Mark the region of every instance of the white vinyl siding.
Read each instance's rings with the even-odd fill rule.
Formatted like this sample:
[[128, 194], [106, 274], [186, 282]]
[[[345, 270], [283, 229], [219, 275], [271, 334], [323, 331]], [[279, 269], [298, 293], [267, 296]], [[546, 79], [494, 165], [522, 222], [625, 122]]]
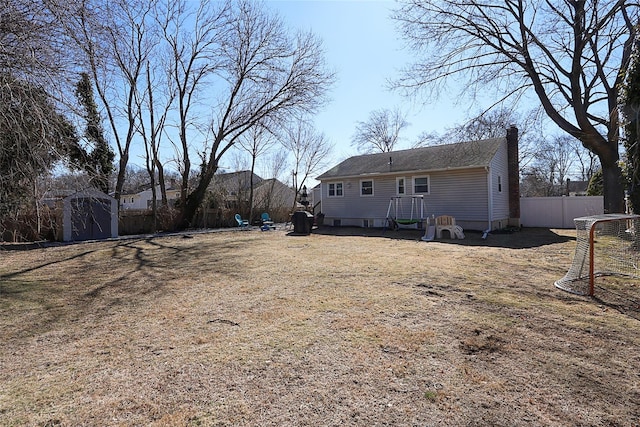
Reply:
[[[473, 169], [435, 172], [429, 174], [430, 193], [424, 197], [425, 211], [425, 217], [433, 214], [437, 216], [445, 214], [454, 216], [461, 220], [467, 219], [471, 221], [488, 221], [487, 174], [485, 169]], [[323, 200], [323, 212], [327, 217], [343, 219], [342, 224], [349, 225], [348, 219], [354, 219], [353, 225], [362, 226], [362, 219], [375, 219], [384, 220], [389, 206], [390, 197], [394, 196], [397, 190], [397, 182], [394, 176], [375, 178], [375, 191], [373, 196], [367, 197], [360, 197], [360, 180], [344, 181], [344, 197], [334, 197]], [[326, 195], [327, 183], [322, 183]], [[410, 209], [410, 205], [404, 209], [408, 215]], [[412, 177], [407, 182], [413, 183]]]
[[509, 217], [509, 196], [508, 179], [507, 156], [506, 144], [503, 144], [494, 157], [490, 166], [492, 186], [493, 215], [493, 219], [497, 220]]
[[455, 216], [456, 220], [483, 221], [488, 221], [487, 174], [484, 169], [467, 169], [434, 173], [430, 174], [430, 184], [431, 190], [429, 196], [425, 196], [426, 211], [430, 214]]
[[[342, 225], [346, 225], [363, 226], [362, 219], [371, 219], [375, 221], [377, 226], [382, 226], [381, 222], [386, 217], [389, 201], [389, 196], [395, 193], [395, 177], [385, 179], [381, 178], [377, 178], [374, 183], [375, 190], [373, 195], [365, 197], [360, 197], [360, 180], [356, 179], [344, 181], [344, 197], [335, 197], [324, 199], [322, 208], [325, 218], [335, 218], [342, 219]], [[323, 190], [326, 194], [328, 187], [328, 183], [322, 183]]]

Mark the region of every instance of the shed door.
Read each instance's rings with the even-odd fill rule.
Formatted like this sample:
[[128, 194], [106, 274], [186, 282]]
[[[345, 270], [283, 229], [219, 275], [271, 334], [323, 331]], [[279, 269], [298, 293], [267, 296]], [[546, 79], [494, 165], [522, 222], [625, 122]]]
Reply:
[[85, 198], [72, 199], [71, 203], [72, 215], [72, 240], [88, 240], [109, 238], [111, 235], [111, 214], [110, 210], [111, 204], [107, 199]]

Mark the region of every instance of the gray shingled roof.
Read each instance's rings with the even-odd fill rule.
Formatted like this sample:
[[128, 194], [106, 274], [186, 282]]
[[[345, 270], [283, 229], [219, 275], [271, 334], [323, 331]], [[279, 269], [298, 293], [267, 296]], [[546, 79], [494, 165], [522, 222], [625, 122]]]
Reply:
[[462, 169], [488, 166], [495, 155], [501, 144], [505, 142], [506, 138], [495, 138], [485, 140], [426, 147], [382, 153], [354, 156], [345, 160], [318, 177], [318, 180], [368, 175], [390, 174], [408, 172], [425, 172], [452, 169]]

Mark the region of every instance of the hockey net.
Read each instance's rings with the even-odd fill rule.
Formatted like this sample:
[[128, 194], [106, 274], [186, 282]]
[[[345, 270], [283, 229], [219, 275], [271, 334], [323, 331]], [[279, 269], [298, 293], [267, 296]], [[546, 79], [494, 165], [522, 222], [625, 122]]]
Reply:
[[555, 286], [563, 290], [577, 294], [594, 296], [596, 282], [605, 277], [617, 277], [635, 282], [640, 278], [640, 215], [610, 214], [605, 214], [575, 218], [576, 232], [576, 247], [573, 262], [569, 270], [563, 278], [555, 282]]

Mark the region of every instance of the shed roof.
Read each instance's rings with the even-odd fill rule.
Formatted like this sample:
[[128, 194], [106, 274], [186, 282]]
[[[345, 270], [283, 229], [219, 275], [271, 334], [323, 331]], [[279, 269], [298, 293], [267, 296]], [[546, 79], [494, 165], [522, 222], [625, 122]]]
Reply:
[[463, 169], [488, 166], [501, 145], [506, 142], [506, 137], [433, 146], [388, 152], [354, 156], [345, 160], [321, 175], [317, 179], [322, 180], [357, 176], [391, 174], [407, 172], [424, 172], [454, 169]]

